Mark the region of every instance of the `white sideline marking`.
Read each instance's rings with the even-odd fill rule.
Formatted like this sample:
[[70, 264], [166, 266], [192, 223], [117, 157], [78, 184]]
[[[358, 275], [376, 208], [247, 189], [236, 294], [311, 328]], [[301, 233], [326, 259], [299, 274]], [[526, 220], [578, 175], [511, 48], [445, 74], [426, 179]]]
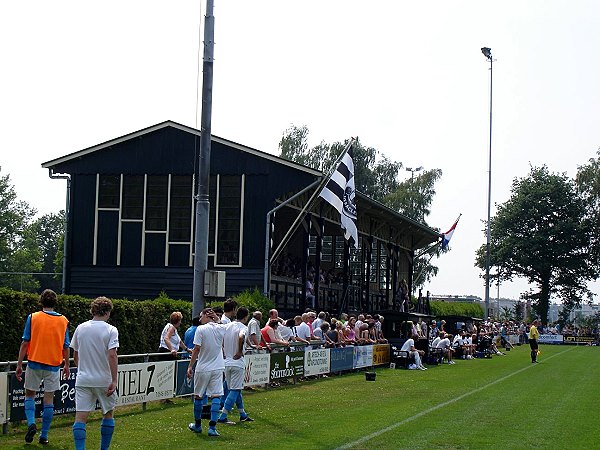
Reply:
[[[359, 439], [336, 448], [335, 450], [339, 450], [348, 449], [360, 444], [364, 443], [383, 434], [393, 430], [403, 425], [434, 411], [454, 403], [466, 397], [479, 392], [487, 388], [503, 381], [513, 376], [531, 368], [533, 364], [529, 363], [529, 365], [512, 373], [466, 393], [452, 399], [429, 408], [403, 420], [380, 430], [372, 433]], [[570, 347], [570, 348], [544, 359], [546, 361], [551, 359], [573, 349], [574, 347]]]

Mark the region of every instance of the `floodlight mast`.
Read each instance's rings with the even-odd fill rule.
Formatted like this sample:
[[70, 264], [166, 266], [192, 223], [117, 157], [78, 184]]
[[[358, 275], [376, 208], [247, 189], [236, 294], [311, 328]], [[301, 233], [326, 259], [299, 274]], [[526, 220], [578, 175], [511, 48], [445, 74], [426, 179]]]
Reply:
[[489, 121], [489, 144], [488, 177], [488, 194], [487, 217], [486, 261], [485, 269], [486, 271], [485, 278], [485, 300], [486, 318], [490, 315], [490, 253], [491, 231], [491, 186], [492, 180], [491, 176], [492, 148], [492, 119], [493, 67], [493, 58], [491, 48], [483, 47], [481, 51], [490, 64], [490, 72]]

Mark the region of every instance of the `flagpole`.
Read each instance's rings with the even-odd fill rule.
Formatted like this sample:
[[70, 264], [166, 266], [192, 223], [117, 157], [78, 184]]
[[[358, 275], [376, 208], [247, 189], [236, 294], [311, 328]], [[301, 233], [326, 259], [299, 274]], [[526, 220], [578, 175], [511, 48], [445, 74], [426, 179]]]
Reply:
[[305, 216], [307, 211], [313, 208], [316, 199], [335, 171], [345, 155], [350, 149], [354, 143], [354, 138], [351, 138], [344, 149], [334, 163], [327, 176], [323, 178], [323, 179], [315, 191], [302, 209], [290, 228], [287, 232], [278, 246], [273, 252], [270, 259], [271, 265], [279, 255], [284, 247], [287, 243]]

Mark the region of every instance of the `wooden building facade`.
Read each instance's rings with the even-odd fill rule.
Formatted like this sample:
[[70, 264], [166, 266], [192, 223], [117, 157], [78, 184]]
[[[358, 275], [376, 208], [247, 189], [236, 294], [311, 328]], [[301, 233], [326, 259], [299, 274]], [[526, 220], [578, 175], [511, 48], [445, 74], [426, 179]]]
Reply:
[[[311, 268], [327, 273], [343, 272], [342, 277], [319, 288], [320, 302], [340, 305], [339, 280], [345, 288], [346, 300], [359, 296], [362, 305], [377, 291], [375, 299], [393, 306], [394, 288], [402, 277], [411, 281], [413, 252], [440, 238], [438, 233], [401, 215], [362, 195], [357, 195], [358, 221], [360, 248], [354, 251], [345, 245], [335, 212], [327, 205], [321, 205], [307, 217], [265, 277], [265, 253], [269, 251], [268, 240], [276, 244], [291, 224], [311, 192], [307, 187], [323, 177], [321, 172], [213, 135], [211, 155], [209, 242], [209, 269], [226, 271], [226, 294], [231, 295], [256, 287], [262, 291], [268, 279], [267, 292], [281, 309], [297, 310], [306, 306], [304, 287]], [[61, 174], [69, 179], [64, 285], [66, 293], [91, 297], [102, 295], [117, 298], [154, 298], [162, 291], [174, 298], [191, 299], [193, 274], [195, 199], [201, 131], [168, 121], [41, 164], [54, 176]], [[282, 270], [290, 259], [303, 266], [298, 274]], [[287, 204], [278, 210], [267, 226], [267, 213], [283, 203]]]

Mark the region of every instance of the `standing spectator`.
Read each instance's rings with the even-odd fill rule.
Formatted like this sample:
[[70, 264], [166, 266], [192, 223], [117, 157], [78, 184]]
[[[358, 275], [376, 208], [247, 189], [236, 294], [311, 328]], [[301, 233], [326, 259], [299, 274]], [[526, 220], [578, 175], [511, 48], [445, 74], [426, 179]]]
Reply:
[[539, 323], [537, 319], [532, 322], [529, 332], [529, 341], [531, 352], [531, 357], [532, 363], [537, 363], [538, 344], [539, 334], [538, 330], [536, 325]]
[[326, 314], [324, 311], [320, 311], [317, 317], [312, 324], [313, 328], [314, 329], [315, 329], [319, 328], [322, 323], [326, 320]]
[[169, 323], [166, 324], [161, 333], [160, 342], [158, 352], [161, 353], [170, 353], [170, 355], [161, 359], [166, 360], [177, 359], [177, 354], [180, 347], [185, 351], [189, 351], [189, 350], [181, 339], [177, 331], [181, 324], [183, 315], [178, 311], [171, 313]]
[[231, 322], [235, 318], [237, 305], [236, 301], [230, 298], [228, 298], [223, 305], [223, 314], [220, 320], [222, 324], [227, 324]]
[[248, 330], [246, 342], [246, 348], [256, 348], [260, 346], [262, 337], [261, 332], [261, 327], [260, 323], [262, 319], [262, 312], [257, 310], [253, 313], [252, 318], [247, 324]]
[[71, 347], [74, 351], [74, 362], [78, 369], [75, 386], [75, 396], [76, 410], [75, 419], [72, 429], [76, 450], [85, 450], [86, 438], [86, 424], [89, 413], [94, 410], [98, 401], [103, 414], [101, 425], [101, 449], [109, 449], [115, 426], [113, 414], [117, 401], [117, 369], [118, 365], [117, 352], [119, 345], [118, 329], [107, 323], [113, 308], [111, 300], [105, 297], [98, 297], [91, 304], [92, 319], [79, 325], [74, 332]]
[[57, 303], [57, 296], [54, 291], [47, 289], [40, 294], [41, 311], [29, 315], [26, 321], [20, 347], [15, 375], [18, 381], [22, 381], [23, 370], [21, 366], [26, 355], [28, 361], [24, 384], [25, 390], [24, 408], [28, 426], [25, 441], [30, 444], [37, 431], [35, 420], [35, 395], [43, 381], [44, 389], [42, 423], [42, 428], [39, 441], [43, 445], [48, 444], [48, 434], [54, 412], [54, 392], [60, 388], [60, 367], [64, 360], [63, 375], [67, 380], [70, 374], [69, 359], [69, 348], [70, 342], [68, 330], [68, 320], [62, 315], [54, 311]]
[[223, 341], [223, 348], [225, 359], [225, 377], [229, 392], [224, 402], [222, 411], [217, 421], [221, 423], [234, 424], [236, 423], [229, 421], [227, 416], [236, 403], [241, 422], [252, 422], [252, 420], [245, 411], [242, 396], [245, 366], [244, 357], [244, 343], [246, 338], [249, 313], [247, 308], [241, 306], [236, 313], [236, 320], [227, 325]]
[[[202, 429], [201, 423], [203, 404], [202, 397], [206, 395], [211, 398], [210, 419], [209, 423], [208, 436], [219, 436], [216, 426], [221, 406], [221, 397], [223, 393], [223, 376], [225, 367], [222, 350], [225, 331], [225, 326], [218, 323], [220, 317], [210, 308], [205, 308], [202, 312], [200, 318], [201, 325], [197, 328], [194, 339], [194, 347], [187, 372], [188, 378], [194, 377], [194, 421], [187, 426], [192, 432], [201, 433]], [[197, 365], [193, 370], [197, 359]]]
[[306, 323], [302, 320], [302, 316], [295, 316], [294, 321], [295, 325], [292, 331], [294, 332], [295, 338], [296, 341], [301, 342], [308, 344], [311, 338], [310, 329]]
[[316, 300], [313, 281], [314, 279], [313, 275], [309, 275], [306, 280], [305, 290], [306, 292], [306, 298], [307, 304], [311, 305], [312, 309], [316, 308]]

